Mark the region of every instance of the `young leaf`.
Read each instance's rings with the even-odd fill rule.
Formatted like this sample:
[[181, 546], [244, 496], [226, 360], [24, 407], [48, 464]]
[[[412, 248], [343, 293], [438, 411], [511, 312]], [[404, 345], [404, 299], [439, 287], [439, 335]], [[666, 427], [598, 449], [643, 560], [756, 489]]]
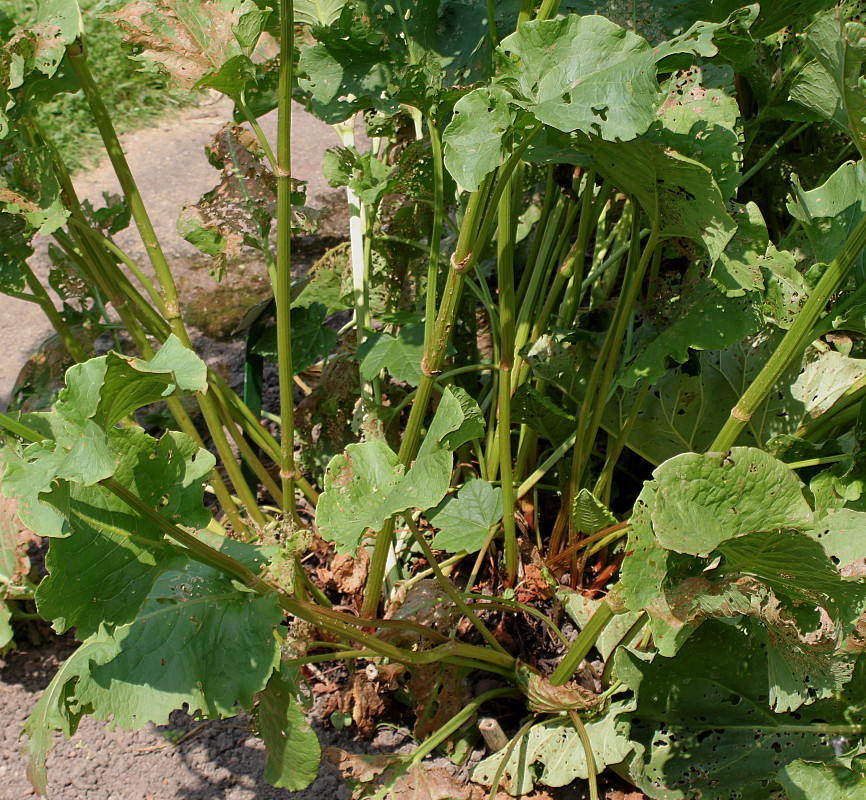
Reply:
[[423, 325], [403, 325], [395, 336], [387, 333], [375, 333], [368, 337], [358, 349], [357, 354], [360, 361], [361, 376], [368, 381], [375, 377], [382, 369], [387, 370], [391, 377], [398, 381], [407, 383], [411, 386], [417, 386], [421, 378], [421, 359], [423, 355]]
[[486, 540], [492, 526], [499, 522], [503, 514], [501, 489], [492, 487], [487, 481], [476, 479], [467, 482], [460, 490], [457, 496], [448, 499], [436, 508], [427, 513], [428, 520], [439, 530], [432, 542], [432, 547], [451, 553], [457, 553], [461, 551], [472, 553], [479, 551]]
[[298, 691], [295, 678], [287, 662], [282, 662], [274, 671], [259, 699], [257, 718], [259, 731], [265, 744], [266, 752], [264, 771], [265, 780], [273, 786], [295, 791], [305, 789], [316, 777], [320, 760], [320, 746], [316, 735], [306, 721], [302, 707], [296, 698]]
[[588, 536], [593, 534], [606, 527], [616, 524], [617, 520], [607, 507], [596, 498], [589, 490], [584, 488], [574, 497], [572, 505], [572, 523], [576, 531]]
[[388, 180], [394, 171], [393, 167], [369, 152], [360, 153], [355, 147], [338, 147], [328, 149], [323, 156], [322, 165], [322, 174], [333, 188], [348, 186], [356, 193], [363, 204], [371, 205], [377, 202], [384, 194], [392, 190], [392, 180]]
[[[292, 369], [295, 374], [299, 374], [308, 368], [320, 358], [329, 354], [337, 343], [337, 332], [323, 323], [328, 309], [320, 303], [314, 302], [306, 307], [296, 307], [291, 309], [292, 347]], [[277, 358], [276, 326], [269, 326], [251, 347], [251, 351], [276, 362]]]

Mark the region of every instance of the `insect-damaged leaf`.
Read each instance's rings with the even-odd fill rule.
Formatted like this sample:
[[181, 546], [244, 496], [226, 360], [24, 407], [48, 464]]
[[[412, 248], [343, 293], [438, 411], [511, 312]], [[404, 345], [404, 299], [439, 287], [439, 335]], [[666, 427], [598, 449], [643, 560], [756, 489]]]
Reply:
[[863, 74], [866, 57], [866, 27], [861, 21], [849, 21], [849, 11], [843, 4], [820, 14], [806, 29], [802, 37], [806, 53], [813, 58], [794, 80], [790, 89], [790, 97], [823, 118], [836, 124], [850, 135], [861, 155], [866, 151], [866, 99], [863, 94], [866, 81]]
[[215, 75], [234, 57], [251, 55], [269, 13], [250, 0], [134, 0], [114, 11], [113, 17], [126, 34], [124, 41], [141, 49], [137, 60], [154, 62], [182, 87], [189, 89]]
[[325, 475], [325, 487], [316, 509], [316, 523], [323, 538], [334, 543], [340, 553], [353, 553], [366, 529], [378, 530], [391, 516], [411, 508], [424, 511], [437, 505], [447, 493], [453, 461], [452, 451], [471, 438], [477, 438], [483, 430], [477, 405], [462, 390], [447, 388], [420, 448], [417, 457], [408, 470], [401, 465], [396, 454], [381, 441], [372, 441], [349, 445], [344, 452], [332, 458]]
[[655, 47], [650, 47], [646, 40], [599, 16], [582, 17], [572, 14], [560, 19], [527, 22], [501, 42], [502, 50], [517, 57], [509, 62], [501, 81], [513, 94], [517, 105], [530, 111], [541, 122], [565, 132], [578, 130], [611, 141], [632, 139], [647, 130], [655, 119], [660, 93], [655, 68], [662, 59], [675, 54], [714, 55], [712, 35], [720, 26], [699, 22], [685, 34]]
[[[53, 538], [45, 561], [49, 574], [40, 584], [37, 593], [37, 609], [61, 632], [75, 625], [79, 636], [84, 639], [96, 632], [100, 625], [114, 626], [128, 622], [137, 612], [160, 573], [177, 566], [179, 552], [152, 523], [140, 518], [121, 500], [101, 486], [86, 487], [64, 482], [42, 497], [63, 519], [66, 538]], [[210, 516], [202, 504], [203, 482], [214, 466], [214, 458], [184, 434], [169, 432], [158, 443], [140, 429], [119, 429], [110, 434], [111, 447], [122, 454], [114, 477], [171, 522], [195, 528], [206, 526]]]
[[[509, 755], [503, 775], [508, 793], [515, 796], [526, 794], [532, 790], [534, 783], [555, 787], [564, 786], [579, 778], [586, 779], [589, 775], [585, 751], [577, 732], [569, 718], [555, 718], [533, 727], [510, 753], [503, 751], [493, 754], [479, 763], [472, 772], [472, 779], [489, 787], [504, 757]], [[628, 702], [621, 701], [611, 705], [603, 716], [587, 720], [584, 724], [591, 744], [596, 768], [600, 771], [605, 765], [621, 763], [633, 749], [627, 735], [627, 728], [620, 716], [631, 709]]]
[[[171, 711], [187, 706], [190, 713], [212, 717], [231, 716], [252, 706], [254, 694], [264, 689], [279, 656], [279, 643], [274, 629], [283, 616], [274, 598], [237, 589], [230, 578], [200, 564], [179, 557], [175, 571], [166, 572], [150, 587], [146, 602], [137, 618], [110, 633], [104, 626], [83, 644], [52, 680], [23, 729], [30, 739], [24, 746], [31, 759], [28, 772], [37, 789], [45, 786], [45, 762], [53, 730], [61, 730], [67, 737], [73, 734], [83, 711], [125, 729], [140, 729], [148, 722], [167, 724]], [[264, 560], [256, 547], [212, 537], [211, 543], [254, 568]]]
[[764, 633], [752, 623], [738, 626], [714, 621], [705, 623], [672, 659], [621, 651], [616, 654], [615, 674], [637, 693], [637, 707], [631, 716], [631, 737], [637, 749], [628, 767], [631, 780], [652, 797], [679, 800], [698, 796], [712, 800], [728, 800], [732, 797], [763, 800], [773, 793], [778, 770], [799, 759], [817, 762], [834, 762], [833, 741], [838, 736], [846, 737], [850, 745], [856, 746], [863, 733], [854, 733], [846, 714], [852, 703], [859, 708], [864, 676], [861, 668], [840, 699], [825, 700], [800, 708], [796, 715], [771, 713], [767, 703], [771, 685], [763, 663]]

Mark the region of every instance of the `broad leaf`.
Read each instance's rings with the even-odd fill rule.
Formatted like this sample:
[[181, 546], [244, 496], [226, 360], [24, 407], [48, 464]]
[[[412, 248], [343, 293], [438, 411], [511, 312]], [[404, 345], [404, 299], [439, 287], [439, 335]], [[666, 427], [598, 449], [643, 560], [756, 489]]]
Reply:
[[353, 553], [367, 529], [378, 530], [393, 515], [410, 508], [425, 510], [439, 503], [446, 493], [450, 479], [452, 459], [450, 452], [439, 447], [424, 457], [419, 457], [407, 472], [400, 463], [396, 454], [382, 442], [370, 441], [348, 446], [345, 452], [332, 458], [325, 475], [325, 487], [316, 509], [316, 522], [320, 535], [328, 541], [333, 541], [339, 553]]
[[684, 454], [666, 462], [654, 471], [652, 524], [659, 543], [669, 550], [705, 557], [723, 541], [751, 533], [787, 529], [807, 530], [813, 523], [812, 512], [802, 493], [802, 484], [794, 473], [768, 454], [753, 448], [733, 448], [727, 456]]
[[866, 100], [863, 95], [866, 84], [863, 74], [866, 58], [865, 27], [861, 21], [847, 21], [844, 5], [821, 13], [804, 32], [803, 39], [806, 51], [814, 60], [806, 65], [790, 87], [790, 98], [817, 113], [823, 118], [836, 124], [850, 135], [861, 154], [866, 153]]
[[403, 325], [396, 335], [385, 333], [375, 333], [369, 336], [358, 349], [357, 354], [360, 361], [361, 376], [366, 380], [371, 380], [385, 369], [395, 380], [407, 383], [411, 386], [417, 386], [421, 378], [421, 359], [423, 355], [424, 334], [422, 325]]
[[[292, 370], [295, 375], [304, 371], [322, 357], [328, 355], [337, 343], [337, 331], [324, 324], [328, 309], [320, 303], [314, 302], [307, 307], [296, 307], [291, 309], [292, 353]], [[275, 326], [269, 326], [251, 347], [250, 351], [277, 362], [277, 330]]]
[[154, 62], [178, 84], [188, 89], [207, 84], [233, 57], [251, 55], [270, 11], [263, 11], [251, 0], [134, 0], [113, 12], [113, 16], [126, 35], [124, 41], [141, 49], [137, 60]]
[[[510, 794], [517, 796], [529, 793], [536, 782], [544, 786], [557, 787], [564, 786], [577, 779], [586, 779], [589, 775], [585, 750], [571, 721], [566, 718], [554, 718], [533, 727], [510, 753], [502, 775]], [[591, 745], [596, 768], [600, 771], [605, 765], [621, 763], [633, 749], [619, 717], [630, 709], [628, 704], [620, 701], [611, 705], [603, 716], [584, 721]], [[493, 779], [507, 751], [501, 751], [483, 760], [473, 770], [471, 779], [486, 786], [492, 785]]]
[[[827, 762], [834, 760], [833, 737], [849, 735], [850, 728], [845, 711], [850, 699], [823, 701], [801, 708], [796, 715], [773, 714], [767, 705], [770, 688], [761, 650], [765, 640], [762, 632], [749, 625], [737, 627], [719, 622], [708, 622], [690, 638], [675, 657], [650, 660], [638, 653], [619, 652], [616, 658], [616, 675], [637, 693], [637, 707], [631, 718], [631, 737], [639, 749], [629, 765], [630, 778], [651, 797], [678, 800], [700, 796], [709, 800], [727, 800], [733, 796], [749, 800], [765, 800], [773, 790], [778, 771], [798, 759]], [[862, 691], [862, 674], [850, 690], [852, 698]]]
[[463, 97], [455, 104], [453, 117], [443, 135], [445, 164], [449, 172], [456, 182], [467, 191], [475, 191], [486, 175], [503, 163], [510, 149], [507, 135], [516, 116], [509, 103], [511, 96], [502, 87], [495, 85], [476, 89]]
[[670, 369], [669, 358], [681, 364], [687, 361], [692, 350], [722, 350], [755, 333], [762, 327], [763, 317], [755, 295], [740, 297], [727, 297], [721, 294], [710, 281], [704, 280], [691, 292], [671, 303], [671, 307], [665, 309], [674, 319], [665, 319], [658, 332], [629, 365], [620, 383], [630, 389], [641, 379], [653, 384]]
[[512, 57], [501, 80], [514, 95], [516, 104], [528, 110], [541, 122], [564, 132], [579, 131], [611, 141], [630, 140], [646, 131], [654, 120], [661, 95], [655, 73], [658, 62], [673, 54], [713, 55], [712, 33], [718, 27], [699, 23], [686, 34], [653, 48], [642, 38], [601, 17], [569, 15], [560, 19], [527, 22], [501, 42], [502, 49]]
[[857, 800], [866, 794], [866, 777], [851, 770], [840, 766], [797, 760], [785, 766], [775, 778], [784, 789], [788, 800], [812, 800], [817, 797], [823, 800]]
[[592, 535], [606, 527], [616, 524], [617, 520], [607, 507], [596, 498], [589, 490], [584, 488], [573, 498], [571, 513], [571, 519], [574, 530], [587, 536]]
[[710, 169], [697, 161], [675, 151], [668, 145], [657, 144], [647, 139], [637, 139], [617, 144], [596, 138], [583, 147], [594, 159], [597, 171], [624, 192], [634, 197], [652, 220], [658, 213], [661, 235], [667, 237], [685, 237], [702, 244], [706, 248], [712, 264], [717, 260], [735, 233], [736, 225], [728, 213], [725, 201]]
[[[75, 625], [82, 640], [94, 634], [101, 625], [115, 626], [129, 622], [140, 608], [156, 578], [165, 570], [177, 567], [179, 552], [152, 523], [136, 516], [126, 504], [102, 486], [85, 487], [64, 482], [42, 497], [65, 521], [66, 538], [53, 538], [45, 561], [49, 575], [40, 583], [37, 593], [37, 608], [61, 632]], [[214, 457], [198, 448], [186, 434], [169, 432], [157, 443], [140, 429], [117, 429], [110, 435], [112, 447], [123, 455], [113, 476], [171, 522], [196, 528], [205, 526], [210, 516], [202, 504], [203, 480], [213, 469]]]
[[457, 553], [463, 551], [470, 553], [480, 550], [487, 538], [491, 528], [502, 518], [503, 508], [501, 489], [492, 487], [487, 481], [476, 479], [468, 482], [461, 488], [457, 496], [448, 499], [426, 515], [429, 521], [439, 530], [432, 542], [432, 547], [451, 553]]
[[346, 186], [353, 190], [364, 205], [371, 205], [380, 200], [383, 194], [391, 190], [393, 180], [388, 180], [394, 170], [392, 166], [377, 158], [370, 152], [361, 153], [354, 147], [339, 147], [328, 149], [323, 156], [322, 165], [322, 174], [333, 188]]
[[[254, 695], [263, 690], [279, 657], [279, 642], [274, 629], [283, 616], [274, 595], [262, 596], [236, 587], [230, 578], [196, 562], [186, 562], [176, 571], [166, 572], [156, 581], [137, 619], [115, 631], [75, 688], [76, 699], [95, 717], [108, 720], [125, 729], [139, 729], [147, 723], [166, 724], [171, 712], [186, 705], [189, 713], [215, 717], [234, 716], [240, 708], [251, 709]], [[255, 558], [255, 548], [226, 540], [222, 548], [236, 557]], [[96, 639], [105, 639], [104, 633], [98, 633]]]
[[[824, 263], [831, 263], [850, 234], [866, 213], [866, 170], [862, 161], [844, 163], [820, 186], [808, 191], [804, 190], [796, 180], [794, 184], [794, 195], [786, 207], [793, 217], [801, 223], [807, 235], [815, 260]], [[862, 253], [858, 258], [862, 262]]]

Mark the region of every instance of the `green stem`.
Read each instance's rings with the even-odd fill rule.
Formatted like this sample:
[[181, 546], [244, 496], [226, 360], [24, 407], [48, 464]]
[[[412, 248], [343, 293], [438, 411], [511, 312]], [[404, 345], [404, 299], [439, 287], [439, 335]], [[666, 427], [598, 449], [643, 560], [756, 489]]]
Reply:
[[[514, 236], [517, 221], [513, 191], [505, 191], [501, 197], [498, 209], [497, 262], [499, 297], [500, 335], [498, 401], [499, 468], [502, 478], [502, 486], [505, 586], [513, 586], [516, 579], [518, 563], [514, 504], [513, 469], [511, 447], [511, 374], [514, 362], [515, 316], [515, 299], [513, 266], [514, 250]], [[515, 181], [517, 187], [521, 185], [521, 181]]]
[[[433, 163], [434, 191], [433, 220], [430, 234], [425, 306], [425, 320], [433, 320], [436, 315], [439, 267], [441, 254], [442, 223], [444, 207], [444, 164], [441, 138], [435, 120], [428, 116], [427, 125], [430, 138]], [[424, 352], [432, 352], [434, 329], [433, 325], [425, 325]]]
[[294, 411], [290, 312], [291, 302], [291, 96], [293, 76], [294, 29], [294, 13], [292, 0], [280, 0], [280, 65], [278, 95], [277, 168], [277, 255], [276, 264], [277, 280], [274, 288], [276, 307], [281, 433], [279, 466], [283, 498], [282, 510], [295, 514]]
[[866, 216], [864, 216], [846, 240], [795, 318], [793, 323], [765, 365], [731, 411], [726, 422], [708, 449], [709, 452], [725, 452], [734, 444], [742, 430], [784, 372], [793, 361], [801, 356], [812, 339], [814, 329], [832, 296], [840, 289], [856, 262], [857, 258], [866, 246]]
[[560, 663], [550, 677], [550, 683], [554, 686], [561, 686], [568, 682], [590, 650], [595, 644], [600, 634], [615, 615], [607, 602], [602, 602], [572, 644]]

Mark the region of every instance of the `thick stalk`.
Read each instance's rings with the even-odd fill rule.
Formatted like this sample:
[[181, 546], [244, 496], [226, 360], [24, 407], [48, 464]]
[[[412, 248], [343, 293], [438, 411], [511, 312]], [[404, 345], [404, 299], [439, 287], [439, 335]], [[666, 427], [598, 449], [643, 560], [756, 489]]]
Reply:
[[498, 410], [498, 460], [502, 481], [501, 488], [503, 507], [503, 544], [506, 586], [513, 586], [516, 579], [518, 562], [514, 504], [513, 469], [511, 447], [511, 374], [514, 363], [514, 345], [516, 316], [513, 267], [514, 251], [514, 236], [517, 220], [513, 191], [505, 191], [499, 202], [498, 215], [497, 258], [500, 328]]
[[[430, 234], [425, 305], [425, 320], [433, 320], [436, 316], [439, 267], [441, 255], [442, 222], [444, 206], [444, 164], [441, 138], [435, 120], [428, 115], [427, 126], [430, 138], [433, 163], [434, 191], [433, 220]], [[432, 325], [425, 325], [425, 337], [424, 348], [426, 352], [432, 350], [434, 329]]]
[[280, 0], [280, 65], [278, 97], [277, 166], [276, 170], [277, 188], [277, 281], [274, 287], [276, 310], [281, 430], [280, 473], [283, 498], [282, 510], [295, 514], [294, 414], [290, 312], [291, 302], [291, 96], [293, 76], [294, 29], [294, 13], [292, 0]]
[[731, 411], [729, 417], [709, 448], [709, 452], [726, 452], [735, 442], [744, 427], [791, 363], [801, 356], [812, 339], [815, 327], [833, 295], [840, 289], [855, 264], [857, 258], [866, 246], [866, 216], [864, 216], [849, 236], [834, 259], [827, 267], [820, 280], [795, 318], [794, 322], [760, 372]]

